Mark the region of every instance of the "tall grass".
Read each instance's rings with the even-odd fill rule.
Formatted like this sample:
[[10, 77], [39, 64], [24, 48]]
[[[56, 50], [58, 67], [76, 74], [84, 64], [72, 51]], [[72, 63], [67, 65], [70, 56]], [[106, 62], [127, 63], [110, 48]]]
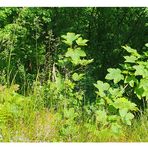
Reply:
[[[16, 81], [14, 79], [12, 83], [6, 83], [10, 86], [2, 85], [0, 87], [0, 141], [3, 142], [57, 142], [61, 141], [66, 142], [148, 142], [148, 131], [147, 133], [148, 125], [148, 110], [145, 109], [145, 112], [138, 118], [133, 120], [132, 126], [124, 126], [124, 127], [121, 133], [117, 134], [112, 133], [112, 131], [108, 128], [97, 127], [96, 123], [92, 121], [94, 120], [94, 116], [86, 116], [82, 118], [80, 111], [77, 119], [72, 117], [75, 116], [75, 112], [72, 112], [70, 116], [65, 115], [65, 108], [62, 103], [60, 107], [60, 102], [55, 102], [59, 99], [60, 95], [54, 94], [52, 89], [51, 91], [49, 87], [53, 83], [49, 81], [49, 85], [42, 86], [39, 80], [39, 73], [38, 73], [35, 81], [32, 85], [32, 89], [27, 89], [27, 96], [21, 95], [17, 93], [18, 89], [18, 85], [12, 84]], [[51, 106], [47, 106], [47, 100], [45, 99], [49, 99], [48, 102]], [[56, 103], [59, 105], [58, 108], [54, 108]], [[7, 77], [7, 81], [11, 80]], [[44, 90], [47, 89], [47, 91]], [[63, 96], [66, 97], [66, 95]]]
[[2, 130], [3, 135], [3, 139], [0, 141], [7, 142], [57, 142], [61, 141], [68, 142], [148, 142], [148, 135], [147, 130], [148, 126], [147, 119], [143, 118], [139, 120], [135, 120], [133, 123], [132, 127], [126, 127], [121, 135], [114, 135], [108, 130], [96, 131], [94, 127], [93, 129], [93, 124], [91, 130], [85, 127], [84, 126], [84, 125], [75, 124], [73, 128], [76, 128], [80, 131], [71, 135], [73, 136], [68, 136], [66, 137], [61, 135], [60, 131], [62, 126], [64, 125], [64, 120], [59, 119], [57, 114], [54, 114], [47, 110], [42, 110], [41, 112], [37, 113], [30, 117], [35, 117], [30, 120], [28, 124], [24, 122], [22, 121], [24, 120], [17, 120], [15, 121], [13, 126], [11, 127], [8, 126]]

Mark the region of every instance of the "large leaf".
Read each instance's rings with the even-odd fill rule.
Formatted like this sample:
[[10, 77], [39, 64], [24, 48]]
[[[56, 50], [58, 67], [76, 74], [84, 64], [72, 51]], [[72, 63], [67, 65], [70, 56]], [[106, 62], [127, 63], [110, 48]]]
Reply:
[[140, 81], [139, 88], [143, 89], [142, 96], [142, 97], [146, 97], [147, 100], [148, 98], [148, 79], [141, 79]]
[[99, 93], [98, 94], [102, 97], [106, 96], [105, 95], [105, 91], [107, 91], [110, 87], [111, 86], [107, 83], [103, 83], [102, 81], [98, 81], [96, 82], [98, 83], [93, 85], [99, 90]]
[[123, 93], [119, 88], [112, 88], [112, 86], [109, 90], [109, 91], [111, 95], [111, 96], [115, 97], [119, 96], [117, 97], [121, 97]]
[[62, 77], [59, 72], [58, 74], [57, 72], [57, 75], [55, 79], [57, 80], [55, 82], [57, 90], [63, 90], [64, 89], [64, 85]]
[[121, 117], [122, 121], [128, 125], [131, 125], [131, 121], [134, 117], [135, 116], [131, 113], [127, 111], [129, 110], [125, 109], [121, 109], [120, 108], [119, 113]]
[[124, 79], [124, 77], [121, 73], [121, 70], [117, 68], [118, 69], [110, 68], [106, 71], [110, 72], [106, 75], [105, 79], [112, 80], [115, 82], [113, 83], [118, 83], [119, 81]]
[[63, 42], [70, 46], [72, 46], [73, 41], [77, 39], [80, 35], [78, 33], [77, 35], [74, 33], [69, 33], [71, 32], [67, 33], [67, 35], [62, 35], [61, 37], [66, 40], [63, 40]]
[[122, 109], [120, 109], [119, 112], [120, 116], [123, 118], [127, 115], [128, 111], [128, 109], [124, 108]]
[[72, 79], [75, 81], [78, 81], [82, 79], [84, 75], [85, 74], [81, 74], [75, 73], [72, 75]]
[[126, 46], [122, 46], [126, 51], [137, 57], [141, 57], [140, 56], [137, 51], [137, 50], [130, 48], [132, 47]]
[[66, 57], [70, 57], [72, 59], [72, 63], [76, 64], [75, 65], [79, 64], [80, 60], [81, 57], [85, 57], [86, 55], [86, 53], [82, 50], [80, 49], [82, 48], [71, 49], [73, 48], [68, 48], [68, 50], [65, 55]]
[[144, 65], [136, 65], [132, 67], [136, 70], [135, 73], [136, 77], [137, 75], [141, 75], [143, 78], [148, 77], [148, 71]]
[[131, 121], [134, 117], [135, 116], [131, 113], [127, 113], [127, 115], [125, 117], [125, 121], [127, 125], [131, 125]]
[[148, 51], [144, 52], [143, 52], [146, 57], [148, 57]]
[[114, 134], [119, 134], [121, 131], [122, 127], [117, 123], [112, 123], [111, 125], [111, 129]]
[[131, 102], [127, 99], [123, 97], [121, 98], [119, 98], [115, 99], [115, 100], [114, 104], [113, 104], [115, 108], [124, 109], [134, 111], [132, 110], [137, 110], [136, 104]]
[[120, 65], [124, 68], [123, 69], [125, 69], [125, 73], [124, 70], [122, 72], [122, 73], [127, 74], [129, 73], [129, 70], [134, 70], [132, 65], [128, 63], [124, 63], [124, 65], [122, 64]]
[[144, 91], [143, 96], [145, 96], [147, 101], [148, 99], [148, 89]]
[[100, 110], [96, 111], [96, 120], [101, 123], [104, 124], [107, 122], [107, 115], [105, 110]]
[[126, 83], [130, 83], [128, 84], [132, 87], [134, 87], [135, 84], [138, 84], [138, 80], [134, 77], [136, 76], [128, 76], [126, 77], [124, 82]]
[[146, 43], [145, 46], [148, 47], [148, 43]]
[[143, 95], [144, 91], [144, 89], [139, 87], [139, 85], [135, 88], [134, 92], [137, 96], [140, 100], [141, 99]]
[[80, 60], [79, 64], [80, 62], [80, 64], [85, 66], [93, 62], [93, 59], [89, 60], [88, 60], [82, 59], [84, 60]]
[[109, 121], [117, 121], [119, 117], [118, 115], [109, 115], [108, 118]]
[[148, 90], [148, 79], [141, 79], [140, 82], [139, 87], [141, 87], [145, 90]]
[[88, 44], [85, 44], [89, 41], [88, 40], [84, 39], [81, 38], [83, 37], [79, 37], [76, 41], [76, 43], [80, 46], [86, 46]]
[[138, 58], [134, 56], [124, 56], [125, 60], [125, 62], [130, 63], [135, 63]]

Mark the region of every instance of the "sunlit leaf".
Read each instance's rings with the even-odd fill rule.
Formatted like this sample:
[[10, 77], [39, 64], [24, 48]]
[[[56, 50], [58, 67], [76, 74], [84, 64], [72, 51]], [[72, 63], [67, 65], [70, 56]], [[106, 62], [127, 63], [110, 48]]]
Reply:
[[148, 71], [145, 67], [144, 65], [136, 65], [132, 67], [136, 70], [135, 73], [136, 76], [139, 75], [143, 76], [144, 78], [148, 76]]
[[148, 47], [148, 43], [146, 43], [145, 46]]
[[111, 86], [107, 83], [103, 83], [102, 81], [98, 81], [96, 82], [98, 83], [93, 85], [99, 90], [99, 95], [103, 97], [105, 96], [105, 90], [106, 92], [109, 88]]
[[125, 62], [130, 63], [135, 63], [138, 58], [134, 56], [124, 56], [125, 60]]
[[75, 81], [78, 81], [82, 79], [84, 75], [85, 74], [81, 74], [75, 73], [72, 75], [72, 79]]
[[106, 71], [110, 72], [106, 75], [105, 79], [112, 80], [115, 82], [113, 83], [118, 83], [119, 81], [124, 79], [124, 77], [121, 73], [121, 70], [117, 68], [118, 69], [110, 68]]
[[79, 64], [80, 62], [80, 64], [85, 66], [93, 62], [93, 59], [89, 60], [88, 60], [82, 59], [84, 60], [80, 60]]
[[124, 82], [126, 83], [130, 83], [128, 84], [132, 87], [134, 87], [134, 85], [138, 83], [138, 80], [134, 77], [136, 76], [128, 76], [126, 77]]
[[81, 35], [77, 34], [77, 35], [74, 33], [72, 33], [68, 32], [67, 35], [62, 35], [61, 37], [66, 40], [63, 40], [63, 42], [70, 46], [72, 46], [73, 41], [74, 41]]
[[140, 56], [137, 51], [137, 50], [130, 48], [132, 47], [126, 46], [122, 46], [126, 51], [137, 57], [141, 57]]
[[134, 117], [135, 116], [131, 113], [127, 113], [125, 117], [125, 121], [127, 125], [131, 125], [131, 121]]
[[105, 124], [107, 120], [107, 115], [105, 111], [106, 110], [99, 110], [97, 111], [96, 112], [96, 119], [97, 121], [103, 123], [101, 124]]
[[120, 133], [122, 128], [119, 124], [115, 123], [112, 123], [111, 125], [111, 129], [114, 134], [119, 134]]
[[85, 57], [86, 55], [86, 53], [82, 50], [80, 49], [82, 48], [71, 49], [73, 48], [68, 48], [68, 50], [65, 55], [66, 57], [70, 57], [72, 60], [72, 61], [75, 65], [79, 64], [80, 60], [81, 57]]
[[136, 104], [134, 103], [133, 103], [127, 99], [123, 97], [121, 98], [119, 98], [115, 99], [114, 106], [115, 107], [120, 109], [133, 110], [137, 110]]
[[84, 39], [81, 38], [83, 37], [79, 37], [76, 41], [76, 43], [80, 46], [86, 46], [88, 44], [85, 44], [89, 41], [88, 40]]

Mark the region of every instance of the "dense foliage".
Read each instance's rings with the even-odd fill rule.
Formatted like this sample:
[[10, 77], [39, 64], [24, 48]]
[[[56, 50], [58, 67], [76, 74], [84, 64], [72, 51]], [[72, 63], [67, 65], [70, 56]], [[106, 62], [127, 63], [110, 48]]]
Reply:
[[[147, 24], [148, 12], [148, 8], [0, 8], [0, 105], [0, 141], [128, 141], [148, 141], [147, 135], [144, 131], [148, 126], [147, 121], [148, 79], [148, 43], [146, 36], [148, 32]], [[137, 132], [141, 131], [137, 137], [130, 139], [128, 133], [132, 135], [135, 134], [130, 128]]]

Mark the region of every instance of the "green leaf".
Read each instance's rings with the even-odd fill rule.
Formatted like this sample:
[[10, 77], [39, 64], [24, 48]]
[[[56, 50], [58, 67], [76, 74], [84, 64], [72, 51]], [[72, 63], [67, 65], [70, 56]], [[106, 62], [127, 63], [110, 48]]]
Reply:
[[57, 90], [63, 90], [64, 89], [64, 85], [63, 80], [60, 74], [59, 73], [57, 74], [58, 76], [57, 75], [55, 79], [57, 80], [55, 82]]
[[139, 88], [141, 88], [143, 90], [141, 94], [142, 97], [146, 97], [147, 100], [148, 96], [148, 79], [141, 79], [139, 84]]
[[145, 96], [147, 101], [148, 99], [148, 89], [144, 91], [143, 96]]
[[128, 111], [128, 109], [126, 108], [122, 109], [120, 109], [119, 112], [120, 116], [123, 118], [127, 115]]
[[135, 56], [140, 57], [140, 56], [137, 51], [137, 50], [130, 48], [132, 47], [126, 46], [122, 46], [125, 50]]
[[84, 75], [85, 74], [81, 74], [75, 73], [72, 75], [72, 79], [75, 81], [78, 81], [82, 79]]
[[62, 35], [61, 37], [66, 40], [63, 40], [63, 42], [70, 46], [72, 46], [73, 41], [74, 41], [81, 35], [77, 34], [77, 35], [74, 33], [72, 33], [68, 32], [67, 35]]
[[121, 109], [120, 108], [119, 113], [121, 117], [122, 121], [128, 125], [131, 125], [131, 121], [134, 117], [135, 116], [131, 113], [130, 112], [129, 114], [127, 109]]
[[123, 97], [121, 98], [119, 98], [115, 99], [115, 100], [114, 104], [113, 104], [115, 108], [123, 109], [130, 110], [132, 111], [137, 110], [136, 104], [134, 103], [133, 103], [127, 99]]
[[121, 70], [117, 68], [118, 69], [110, 68], [106, 71], [110, 72], [106, 75], [105, 79], [112, 80], [115, 82], [113, 83], [118, 83], [119, 81], [124, 79], [124, 77], [121, 73]]
[[116, 123], [112, 123], [111, 125], [111, 129], [114, 134], [119, 134], [120, 133], [122, 128], [121, 127], [120, 125]]
[[146, 57], [148, 57], [148, 51], [144, 52], [143, 52]]
[[126, 83], [130, 83], [128, 84], [132, 87], [134, 87], [135, 82], [137, 84], [138, 84], [138, 80], [134, 77], [136, 76], [128, 76], [126, 77], [124, 82]]
[[131, 113], [127, 113], [125, 117], [124, 116], [125, 122], [127, 125], [131, 125], [131, 121], [134, 117], [135, 116]]
[[82, 39], [82, 37], [79, 37], [76, 41], [76, 43], [80, 46], [86, 46], [87, 44], [85, 43], [89, 41], [85, 39]]
[[101, 124], [105, 124], [107, 120], [107, 115], [105, 111], [106, 110], [99, 110], [97, 111], [96, 112], [96, 119], [97, 121], [103, 123]]
[[120, 116], [114, 115], [109, 115], [108, 118], [109, 121], [117, 121], [119, 117]]
[[144, 90], [148, 90], [148, 79], [141, 79], [140, 82], [139, 86], [141, 89], [141, 86]]
[[134, 56], [124, 56], [125, 60], [125, 62], [130, 63], [135, 63], [138, 58]]
[[[109, 105], [108, 108], [108, 112], [111, 114], [117, 114], [117, 110], [113, 105], [113, 101], [112, 100], [108, 98], [108, 100], [104, 103], [108, 104]], [[106, 103], [106, 102], [107, 102], [108, 103]]]
[[146, 43], [145, 46], [148, 47], [148, 43]]
[[117, 96], [120, 97], [122, 96], [123, 92], [118, 88], [110, 88], [109, 91], [112, 96], [117, 97]]
[[69, 109], [65, 109], [64, 112], [64, 117], [74, 119], [77, 115], [77, 114], [74, 109], [75, 108], [71, 108]]
[[82, 59], [84, 60], [80, 60], [79, 64], [80, 62], [80, 64], [85, 66], [93, 62], [93, 59], [89, 60], [88, 60]]
[[70, 57], [72, 59], [72, 63], [76, 64], [75, 65], [79, 64], [80, 60], [80, 57], [85, 57], [86, 55], [86, 53], [82, 50], [80, 49], [82, 48], [71, 49], [73, 48], [68, 48], [68, 50], [65, 55], [66, 57]]
[[144, 89], [143, 88], [139, 88], [139, 86], [137, 86], [134, 91], [134, 92], [137, 96], [140, 100], [141, 99], [143, 95], [144, 91]]
[[144, 65], [136, 65], [132, 67], [136, 70], [135, 73], [136, 76], [139, 75], [143, 76], [143, 78], [148, 77], [148, 71], [145, 67]]
[[105, 92], [106, 91], [109, 89], [110, 85], [107, 83], [103, 83], [102, 81], [98, 81], [96, 82], [98, 83], [93, 85], [99, 90], [99, 93], [98, 94], [102, 97], [104, 97], [106, 95]]
[[96, 99], [96, 104], [99, 106], [104, 106], [105, 104], [105, 100], [104, 99], [99, 97], [99, 98]]
[[122, 68], [125, 69], [125, 73], [123, 69], [122, 73], [125, 74], [129, 74], [130, 69], [131, 70], [135, 70], [132, 68], [134, 67], [130, 65], [132, 64], [127, 63], [123, 63], [125, 64], [120, 66], [124, 67]]

